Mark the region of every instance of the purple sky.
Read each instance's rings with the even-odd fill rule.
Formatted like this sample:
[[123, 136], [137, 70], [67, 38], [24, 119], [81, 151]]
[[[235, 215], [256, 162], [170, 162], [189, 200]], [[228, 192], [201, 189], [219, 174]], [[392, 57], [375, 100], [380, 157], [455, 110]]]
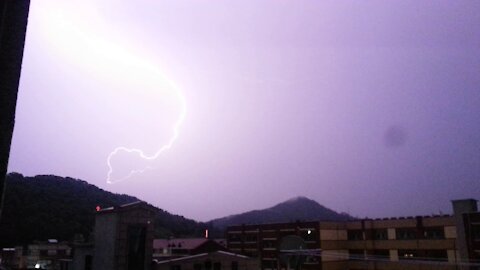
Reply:
[[[480, 1], [181, 1], [175, 0], [153, 1], [84, 1], [32, 1], [9, 170], [27, 175], [50, 174], [80, 178], [110, 191], [134, 195], [166, 210], [202, 221], [226, 215], [269, 206], [294, 196], [305, 195], [328, 207], [362, 217], [377, 217], [450, 212], [450, 200], [469, 197], [480, 198], [480, 11]], [[145, 156], [159, 155], [155, 160], [143, 160], [137, 154], [121, 151], [112, 157], [113, 180], [126, 176], [132, 170], [150, 169], [114, 184], [107, 184], [107, 156], [119, 146], [140, 149]], [[171, 142], [171, 148], [156, 152]]]

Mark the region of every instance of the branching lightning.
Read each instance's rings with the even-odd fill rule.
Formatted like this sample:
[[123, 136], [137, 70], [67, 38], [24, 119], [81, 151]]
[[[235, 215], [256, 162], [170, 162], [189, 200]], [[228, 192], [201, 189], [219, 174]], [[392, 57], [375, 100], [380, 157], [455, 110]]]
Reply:
[[[77, 5], [62, 1], [57, 2], [33, 3], [31, 21], [40, 28], [41, 32], [51, 43], [50, 47], [57, 53], [62, 53], [63, 58], [87, 69], [94, 76], [109, 76], [102, 79], [121, 79], [132, 83], [133, 81], [150, 83], [155, 90], [161, 88], [161, 84], [166, 84], [179, 103], [179, 115], [173, 126], [173, 133], [167, 143], [160, 146], [154, 154], [149, 155], [142, 149], [123, 146], [116, 147], [108, 156], [106, 162], [108, 167], [107, 184], [113, 184], [125, 180], [136, 174], [142, 173], [151, 168], [149, 165], [142, 169], [131, 170], [127, 176], [117, 179], [113, 179], [112, 175], [114, 171], [111, 160], [119, 153], [137, 154], [141, 158], [145, 160], [153, 160], [157, 158], [165, 151], [171, 148], [179, 135], [179, 130], [186, 116], [186, 103], [183, 94], [172, 82], [165, 78], [156, 66], [146, 60], [146, 57], [136, 57], [131, 51], [118, 44], [128, 44], [128, 42], [115, 42], [106, 38], [107, 34], [115, 31], [107, 31], [102, 33], [98, 26], [105, 26], [100, 16], [96, 16], [93, 3], [82, 5]], [[87, 22], [79, 14], [78, 9], [84, 7], [83, 13], [91, 16]], [[125, 72], [129, 70], [139, 70], [143, 72], [133, 75]]]
[[186, 104], [185, 100], [183, 96], [179, 90], [175, 88], [175, 92], [177, 97], [180, 102], [181, 110], [180, 115], [174, 125], [172, 137], [170, 139], [167, 144], [162, 145], [157, 152], [152, 155], [145, 154], [143, 150], [136, 148], [129, 148], [122, 146], [116, 148], [108, 155], [107, 162], [108, 168], [107, 183], [112, 184], [126, 180], [133, 176], [133, 175], [142, 173], [152, 168], [148, 166], [143, 169], [137, 170], [131, 170], [129, 174], [122, 178], [112, 181], [111, 177], [113, 172], [113, 168], [111, 163], [111, 159], [120, 152], [133, 153], [138, 154], [142, 159], [149, 160], [153, 160], [159, 157], [161, 153], [171, 148], [178, 136], [180, 127], [184, 120], [186, 115]]

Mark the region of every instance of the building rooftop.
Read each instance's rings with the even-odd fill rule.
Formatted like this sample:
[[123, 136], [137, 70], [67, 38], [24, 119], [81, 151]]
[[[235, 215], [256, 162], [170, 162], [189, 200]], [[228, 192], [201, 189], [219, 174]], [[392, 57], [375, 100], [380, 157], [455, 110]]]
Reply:
[[251, 258], [243, 255], [242, 255], [224, 251], [214, 251], [216, 252], [208, 253], [204, 253], [178, 258], [176, 258], [168, 260], [164, 260], [160, 261], [156, 260], [153, 261], [157, 264], [164, 264], [172, 262], [179, 262], [186, 261], [197, 258], [208, 256], [213, 254], [217, 254], [222, 256], [226, 256], [244, 259], [248, 259]]
[[100, 214], [104, 213], [119, 212], [135, 208], [143, 208], [153, 212], [156, 212], [158, 209], [151, 205], [143, 201], [138, 201], [126, 204], [125, 204], [118, 206], [114, 206], [106, 208], [101, 208], [97, 206], [96, 212]]

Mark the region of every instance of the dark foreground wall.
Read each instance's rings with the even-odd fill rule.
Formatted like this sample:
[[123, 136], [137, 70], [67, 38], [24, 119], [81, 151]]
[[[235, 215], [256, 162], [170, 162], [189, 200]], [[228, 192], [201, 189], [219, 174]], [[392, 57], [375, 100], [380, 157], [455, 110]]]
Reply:
[[28, 15], [29, 10], [30, 0], [0, 0], [0, 219], [3, 206], [3, 201], [5, 185], [5, 178], [7, 170], [9, 154], [15, 119], [15, 111], [21, 68]]

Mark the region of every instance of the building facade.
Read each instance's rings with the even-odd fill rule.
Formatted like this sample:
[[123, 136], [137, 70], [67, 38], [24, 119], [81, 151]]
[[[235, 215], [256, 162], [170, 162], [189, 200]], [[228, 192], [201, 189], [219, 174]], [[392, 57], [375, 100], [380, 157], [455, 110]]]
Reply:
[[144, 202], [138, 202], [102, 209], [98, 208], [95, 219], [94, 236], [94, 241], [91, 243], [77, 243], [75, 246], [73, 263], [71, 269], [76, 270], [150, 270], [152, 265], [154, 221], [156, 209]]
[[157, 262], [156, 261], [153, 270], [254, 270], [259, 269], [258, 260], [245, 256], [224, 251], [217, 251], [213, 252], [203, 253]]
[[191, 238], [175, 238], [171, 239], [155, 239], [153, 242], [153, 259], [157, 261], [161, 261], [194, 255], [205, 253], [209, 253], [219, 251], [227, 251], [226, 244], [224, 239]]
[[288, 269], [283, 257], [287, 255], [279, 249], [285, 236], [294, 235], [301, 237], [304, 241], [303, 249], [314, 251], [305, 256], [308, 252], [300, 252], [303, 263], [301, 269], [326, 269], [330, 270], [367, 269], [478, 269], [478, 260], [480, 240], [479, 227], [480, 216], [476, 208], [476, 200], [460, 200], [454, 202], [454, 215], [406, 217], [398, 218], [370, 219], [340, 222], [298, 222], [277, 224], [247, 225], [232, 226], [227, 229], [227, 246], [233, 252], [258, 258], [261, 269]]
[[71, 261], [72, 255], [72, 249], [70, 244], [66, 242], [60, 242], [55, 239], [50, 239], [47, 241], [37, 241], [31, 244], [24, 246], [18, 246], [14, 248], [9, 248], [3, 249], [0, 255], [1, 266], [5, 266], [14, 269], [34, 269], [57, 270], [69, 270], [68, 266]]

